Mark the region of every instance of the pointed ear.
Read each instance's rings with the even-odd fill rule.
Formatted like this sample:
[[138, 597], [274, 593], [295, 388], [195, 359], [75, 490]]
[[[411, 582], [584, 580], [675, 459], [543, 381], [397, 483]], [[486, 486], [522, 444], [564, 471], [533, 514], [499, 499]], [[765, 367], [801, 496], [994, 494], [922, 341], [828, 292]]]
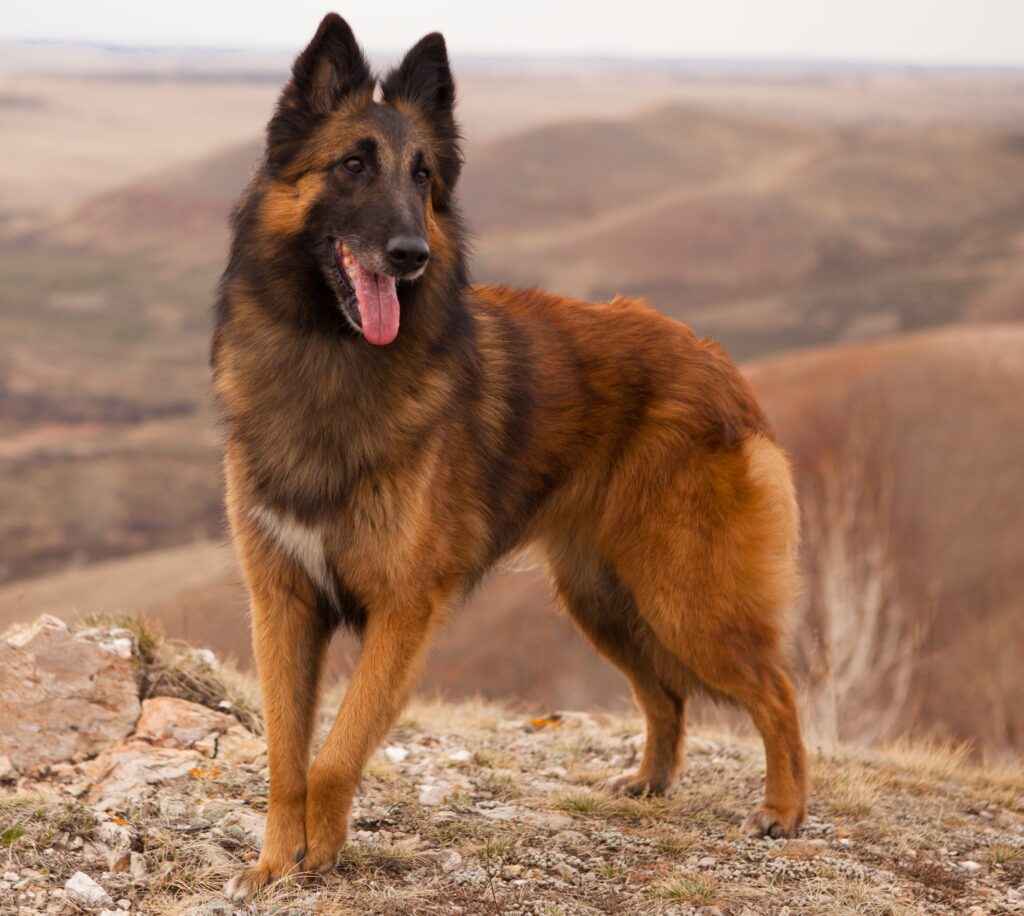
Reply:
[[461, 169], [462, 158], [459, 146], [459, 129], [454, 117], [455, 88], [443, 36], [439, 33], [431, 33], [423, 38], [407, 53], [399, 66], [388, 73], [382, 84], [383, 99], [390, 104], [401, 101], [413, 106], [431, 127], [435, 140], [435, 150], [445, 195], [451, 194]]
[[289, 162], [320, 120], [334, 110], [343, 98], [353, 92], [373, 88], [374, 79], [368, 63], [347, 22], [335, 13], [329, 13], [323, 18], [313, 39], [295, 61], [290, 79], [283, 91], [274, 114], [267, 128], [267, 161], [273, 170], [278, 170]]

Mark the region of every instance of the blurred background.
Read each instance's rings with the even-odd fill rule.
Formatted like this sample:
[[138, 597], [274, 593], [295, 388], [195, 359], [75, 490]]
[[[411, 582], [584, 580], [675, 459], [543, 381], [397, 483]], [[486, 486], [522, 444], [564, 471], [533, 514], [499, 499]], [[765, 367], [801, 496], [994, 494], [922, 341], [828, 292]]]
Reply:
[[[426, 31], [444, 30], [456, 71], [467, 161], [460, 197], [475, 239], [474, 276], [596, 298], [631, 292], [725, 345], [752, 381], [796, 467], [804, 520], [805, 593], [794, 616], [793, 660], [813, 741], [887, 742], [902, 734], [969, 740], [985, 754], [1008, 754], [1024, 746], [1024, 9], [1010, 1], [633, 3], [412, 4], [397, 2], [341, 9], [377, 66], [387, 66]], [[0, 627], [41, 614], [145, 614], [175, 635], [249, 661], [245, 600], [222, 519], [217, 430], [210, 407], [207, 353], [213, 290], [225, 259], [228, 213], [260, 152], [261, 134], [292, 58], [315, 32], [324, 4], [68, 3], [5, 10], [0, 32]], [[441, 633], [422, 690], [455, 697], [480, 693], [537, 709], [622, 707], [630, 702], [626, 683], [590, 650], [554, 606], [543, 569], [528, 553], [493, 575]], [[343, 677], [356, 649], [339, 639], [330, 664]]]

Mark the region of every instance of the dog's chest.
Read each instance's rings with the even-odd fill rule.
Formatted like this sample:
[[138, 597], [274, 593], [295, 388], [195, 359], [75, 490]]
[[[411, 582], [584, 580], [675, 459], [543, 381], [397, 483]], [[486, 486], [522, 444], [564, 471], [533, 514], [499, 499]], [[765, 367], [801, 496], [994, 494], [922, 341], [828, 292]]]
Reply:
[[253, 518], [283, 553], [304, 571], [317, 588], [330, 598], [337, 599], [336, 581], [327, 557], [326, 532], [322, 526], [306, 524], [287, 515], [263, 506], [252, 509]]
[[314, 585], [328, 597], [337, 599], [339, 590], [354, 590], [361, 594], [374, 591], [377, 586], [400, 582], [414, 566], [423, 544], [427, 523], [423, 494], [410, 494], [402, 488], [370, 484], [355, 488], [346, 506], [312, 521], [301, 520], [287, 510], [259, 504], [251, 510], [251, 516], [280, 551], [305, 572]]

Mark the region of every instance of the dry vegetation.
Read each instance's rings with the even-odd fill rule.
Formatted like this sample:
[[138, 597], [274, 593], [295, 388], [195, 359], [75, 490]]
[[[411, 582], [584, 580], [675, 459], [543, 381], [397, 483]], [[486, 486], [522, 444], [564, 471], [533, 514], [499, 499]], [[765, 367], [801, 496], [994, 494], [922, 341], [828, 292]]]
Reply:
[[[792, 841], [749, 840], [739, 826], [760, 795], [763, 763], [758, 747], [727, 733], [699, 730], [689, 738], [686, 773], [667, 798], [620, 799], [605, 792], [604, 782], [636, 762], [642, 738], [636, 719], [569, 713], [532, 719], [483, 702], [452, 704], [420, 701], [412, 706], [368, 768], [352, 818], [352, 836], [335, 873], [325, 881], [300, 876], [277, 883], [241, 912], [253, 913], [502, 914], [608, 913], [865, 914], [1009, 913], [1024, 907], [1024, 771], [971, 765], [959, 748], [904, 744], [875, 753], [820, 749], [813, 755], [815, 783], [808, 824], [800, 837]], [[0, 912], [83, 912], [62, 890], [73, 873], [86, 872], [121, 907], [144, 913], [229, 914], [232, 910], [219, 893], [228, 876], [257, 853], [268, 787], [265, 758], [241, 765], [217, 760], [100, 810], [89, 807], [81, 780], [87, 765], [57, 767], [46, 777], [0, 788]], [[226, 699], [245, 710], [249, 690], [238, 675], [218, 673], [201, 653], [162, 642], [140, 629], [144, 679], [151, 689], [173, 683], [177, 695], [215, 707]]]

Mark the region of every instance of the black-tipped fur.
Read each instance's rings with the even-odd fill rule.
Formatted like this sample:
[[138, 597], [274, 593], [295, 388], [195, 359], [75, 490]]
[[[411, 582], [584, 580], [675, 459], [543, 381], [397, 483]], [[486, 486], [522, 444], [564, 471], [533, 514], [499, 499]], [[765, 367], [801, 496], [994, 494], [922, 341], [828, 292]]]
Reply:
[[459, 143], [460, 135], [454, 116], [455, 88], [443, 36], [435, 32], [424, 37], [406, 54], [399, 66], [391, 70], [381, 82], [384, 100], [392, 104], [402, 100], [417, 108], [433, 131], [439, 152], [438, 170], [441, 182], [435, 185], [434, 204], [439, 210], [447, 206], [461, 170], [463, 160]]
[[335, 13], [329, 13], [323, 19], [313, 39], [295, 61], [291, 78], [282, 93], [275, 112], [267, 127], [267, 163], [273, 171], [278, 171], [288, 164], [321, 120], [334, 110], [345, 96], [355, 91], [372, 89], [375, 83], [370, 67], [347, 22]]

